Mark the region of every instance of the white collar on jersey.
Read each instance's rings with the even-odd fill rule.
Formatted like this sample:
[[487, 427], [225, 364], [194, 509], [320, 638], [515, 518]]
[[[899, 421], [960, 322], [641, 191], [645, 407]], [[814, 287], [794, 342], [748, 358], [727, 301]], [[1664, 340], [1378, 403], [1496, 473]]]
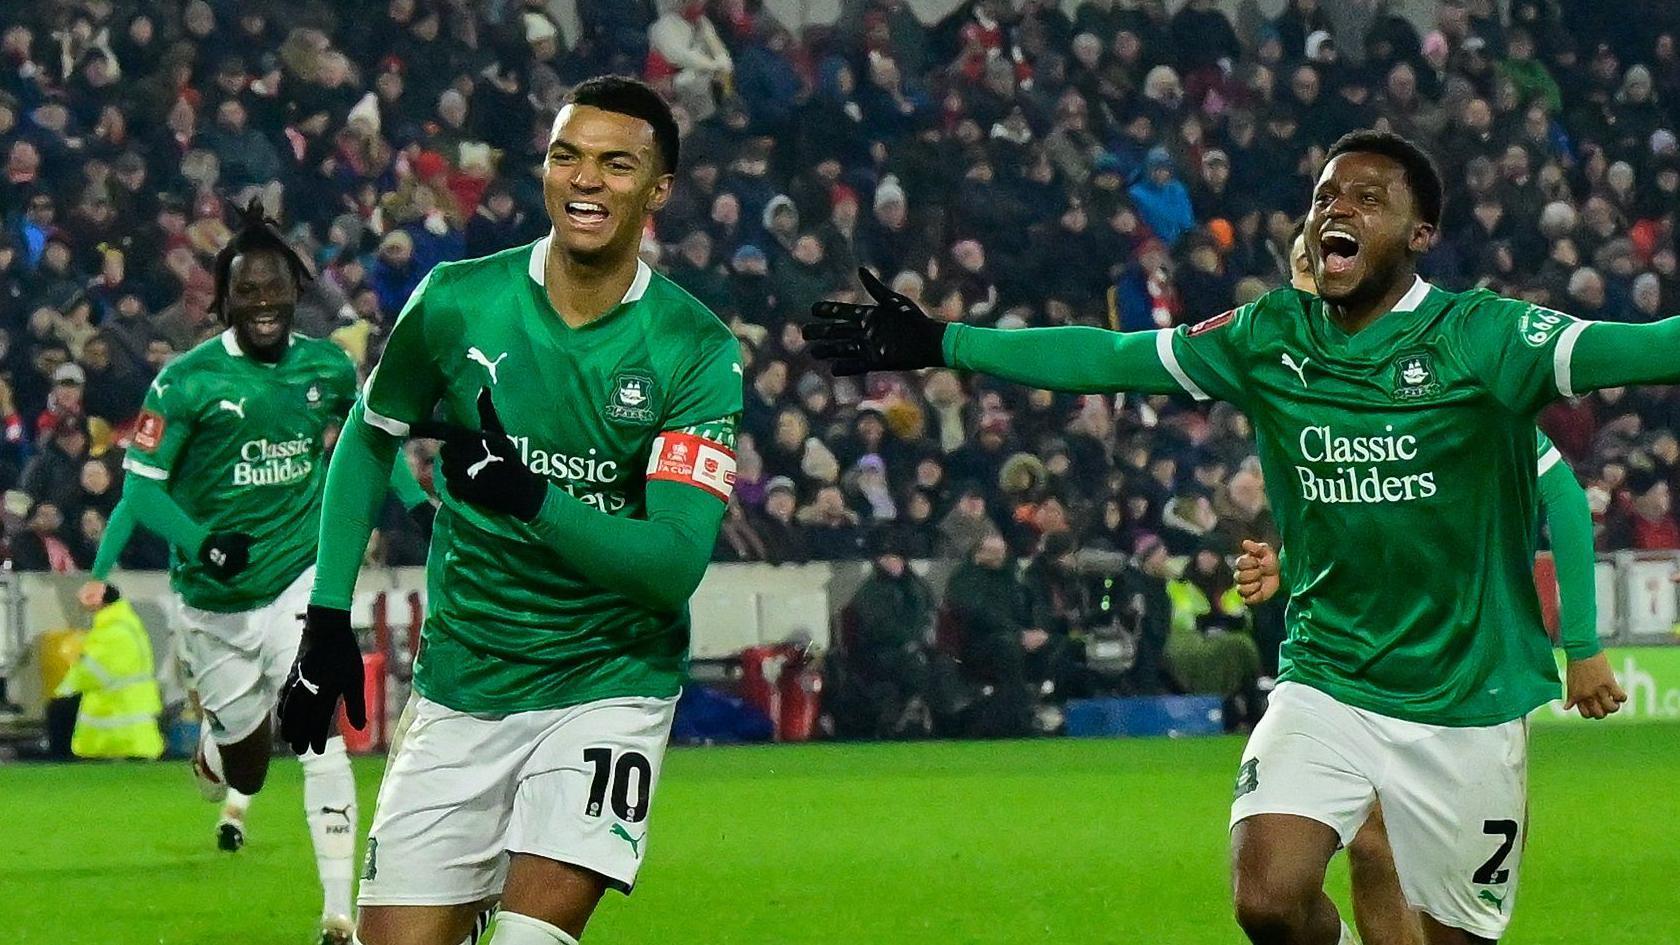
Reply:
[[[540, 286], [545, 286], [546, 259], [553, 235], [552, 232], [538, 240], [534, 246], [528, 264], [528, 276]], [[640, 301], [651, 280], [652, 270], [645, 262], [638, 257], [636, 274], [619, 304], [626, 304]]]
[[1415, 276], [1415, 281], [1411, 288], [1398, 300], [1391, 310], [1393, 312], [1408, 312], [1415, 311], [1425, 298], [1433, 286], [1419, 276]]
[[[223, 331], [220, 336], [224, 349], [231, 357], [244, 357], [245, 353], [239, 344], [234, 331], [231, 327]], [[297, 333], [290, 333], [288, 337], [287, 347], [293, 346], [297, 338]]]

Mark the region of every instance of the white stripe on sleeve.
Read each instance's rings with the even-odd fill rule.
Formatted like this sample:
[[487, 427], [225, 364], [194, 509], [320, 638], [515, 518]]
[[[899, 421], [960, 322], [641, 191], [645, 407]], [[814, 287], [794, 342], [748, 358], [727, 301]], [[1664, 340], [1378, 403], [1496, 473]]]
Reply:
[[382, 415], [368, 407], [364, 400], [363, 407], [363, 417], [364, 421], [375, 428], [395, 437], [407, 437], [410, 432], [410, 424]]
[[146, 478], [158, 481], [167, 481], [169, 477], [168, 472], [142, 463], [130, 456], [124, 459], [122, 466], [127, 471]]
[[1176, 329], [1158, 329], [1156, 333], [1156, 350], [1161, 362], [1179, 385], [1195, 399], [1199, 401], [1206, 401], [1211, 399], [1209, 395], [1189, 377], [1182, 367], [1174, 351], [1172, 339]]
[[1587, 321], [1575, 321], [1562, 331], [1554, 348], [1553, 363], [1555, 384], [1560, 394], [1566, 397], [1575, 397], [1571, 376], [1573, 350], [1580, 335], [1593, 322]]

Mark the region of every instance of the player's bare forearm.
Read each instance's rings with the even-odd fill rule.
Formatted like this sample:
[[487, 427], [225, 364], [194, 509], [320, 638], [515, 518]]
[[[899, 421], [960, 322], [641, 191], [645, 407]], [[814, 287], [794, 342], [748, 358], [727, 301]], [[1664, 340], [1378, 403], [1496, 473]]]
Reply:
[[1592, 657], [1601, 650], [1597, 635], [1597, 609], [1592, 516], [1585, 494], [1567, 463], [1555, 462], [1539, 479], [1539, 490], [1542, 507], [1549, 529], [1559, 590], [1561, 643], [1569, 659], [1576, 660]]
[[1003, 379], [1038, 388], [1075, 393], [1106, 393], [1124, 391], [1147, 393], [1181, 393], [1183, 389], [1163, 363], [1157, 346], [1172, 339], [1157, 332], [1122, 333], [1084, 326], [1006, 330], [951, 325], [943, 341], [945, 361], [954, 368], [987, 373]]
[[130, 503], [135, 521], [161, 536], [173, 546], [190, 555], [195, 554], [209, 535], [209, 529], [192, 519], [167, 491], [162, 482], [132, 473], [125, 478], [125, 492], [124, 503]]
[[647, 519], [633, 519], [606, 514], [552, 485], [532, 527], [545, 544], [595, 584], [662, 611], [677, 611], [687, 602], [702, 579], [725, 511], [725, 504], [712, 495], [692, 486], [657, 481], [647, 483]]
[[1643, 384], [1680, 384], [1680, 315], [1656, 322], [1640, 324], [1590, 322], [1577, 338], [1570, 362], [1571, 386], [1576, 393], [1609, 387]]
[[381, 501], [392, 475], [391, 470], [400, 441], [396, 437], [375, 428], [362, 420], [360, 403], [353, 410], [342, 431], [329, 464], [323, 500], [317, 558], [317, 571], [311, 601], [315, 606], [348, 609], [358, 573]]

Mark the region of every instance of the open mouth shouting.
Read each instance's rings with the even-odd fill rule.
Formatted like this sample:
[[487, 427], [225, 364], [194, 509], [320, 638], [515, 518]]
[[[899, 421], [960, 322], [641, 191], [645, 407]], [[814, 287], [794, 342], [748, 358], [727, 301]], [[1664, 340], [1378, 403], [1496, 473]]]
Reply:
[[1341, 276], [1352, 272], [1357, 262], [1360, 246], [1359, 239], [1347, 228], [1339, 224], [1331, 224], [1322, 229], [1320, 235], [1320, 250], [1323, 274], [1329, 276]]

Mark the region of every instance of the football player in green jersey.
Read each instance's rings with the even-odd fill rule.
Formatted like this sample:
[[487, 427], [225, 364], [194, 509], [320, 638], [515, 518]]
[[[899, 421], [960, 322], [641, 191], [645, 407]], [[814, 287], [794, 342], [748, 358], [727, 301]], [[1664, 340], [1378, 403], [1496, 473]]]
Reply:
[[369, 837], [359, 899], [358, 939], [366, 945], [455, 945], [466, 935], [480, 906], [501, 900], [488, 940], [495, 945], [572, 945], [608, 887], [629, 892], [647, 850], [649, 816], [685, 664], [689, 629], [687, 602], [704, 572], [733, 486], [735, 429], [742, 404], [741, 352], [731, 332], [708, 309], [636, 257], [645, 224], [668, 199], [678, 158], [677, 127], [668, 106], [644, 83], [612, 76], [578, 84], [553, 124], [542, 179], [551, 232], [536, 243], [434, 269], [413, 293], [332, 457], [306, 641], [281, 704], [282, 734], [301, 752], [319, 744], [339, 698], [359, 701], [360, 656], [348, 641], [348, 604], [377, 498], [370, 489], [407, 435], [439, 438], [442, 505], [429, 553], [427, 610], [406, 731], [393, 748]]
[[[356, 369], [335, 343], [293, 335], [291, 327], [301, 283], [310, 277], [305, 264], [254, 200], [244, 211], [239, 231], [215, 258], [215, 304], [229, 328], [177, 359], [158, 375], [147, 394], [127, 457], [125, 491], [101, 543], [90, 581], [80, 590], [83, 606], [96, 607], [113, 592], [105, 581], [136, 523], [160, 534], [172, 545], [171, 582], [177, 596], [172, 620], [179, 633], [178, 654], [205, 721], [193, 767], [207, 798], [221, 802], [217, 844], [231, 853], [244, 845], [246, 808], [266, 779], [272, 735], [270, 716], [300, 641], [320, 515], [325, 430], [342, 422], [356, 394]], [[324, 894], [322, 940], [330, 944], [349, 940], [356, 813], [354, 783], [342, 739], [333, 738], [328, 752], [305, 760], [305, 808]], [[412, 511], [424, 519], [433, 507], [403, 463], [387, 477]]]
[[1561, 687], [1532, 581], [1537, 490], [1534, 415], [1549, 401], [1599, 387], [1680, 381], [1680, 317], [1647, 324], [1591, 323], [1481, 289], [1455, 294], [1427, 284], [1415, 272], [1439, 222], [1443, 188], [1429, 156], [1400, 136], [1365, 130], [1337, 141], [1314, 187], [1305, 235], [1319, 296], [1286, 287], [1196, 326], [1126, 334], [1079, 327], [1005, 331], [939, 323], [867, 276], [875, 305], [818, 302], [807, 337], [838, 374], [946, 366], [989, 373], [1038, 388], [1077, 392], [1138, 391], [1230, 400], [1249, 415], [1284, 547], [1282, 570], [1291, 592], [1278, 686], [1244, 753], [1232, 815], [1236, 917], [1253, 942], [1326, 945], [1353, 938], [1322, 889], [1326, 865], [1338, 847], [1350, 843], [1379, 796], [1405, 899], [1419, 909], [1431, 945], [1498, 940], [1508, 923], [1522, 855], [1526, 808], [1526, 713], [1556, 697]]
[[[1597, 635], [1597, 600], [1594, 574], [1595, 562], [1591, 515], [1584, 490], [1545, 433], [1536, 430], [1539, 499], [1550, 530], [1559, 589], [1561, 640], [1568, 661], [1564, 708], [1576, 708], [1584, 718], [1602, 719], [1616, 712], [1627, 698], [1602, 652]], [[1422, 921], [1406, 902], [1384, 826], [1379, 801], [1347, 849], [1355, 924], [1363, 942], [1393, 945], [1423, 945]], [[1235, 560], [1237, 589], [1251, 607], [1271, 599], [1281, 587], [1281, 568], [1277, 551], [1264, 542], [1244, 541], [1244, 553]], [[1291, 244], [1291, 284], [1300, 291], [1316, 293], [1311, 262], [1306, 252], [1303, 222]]]

